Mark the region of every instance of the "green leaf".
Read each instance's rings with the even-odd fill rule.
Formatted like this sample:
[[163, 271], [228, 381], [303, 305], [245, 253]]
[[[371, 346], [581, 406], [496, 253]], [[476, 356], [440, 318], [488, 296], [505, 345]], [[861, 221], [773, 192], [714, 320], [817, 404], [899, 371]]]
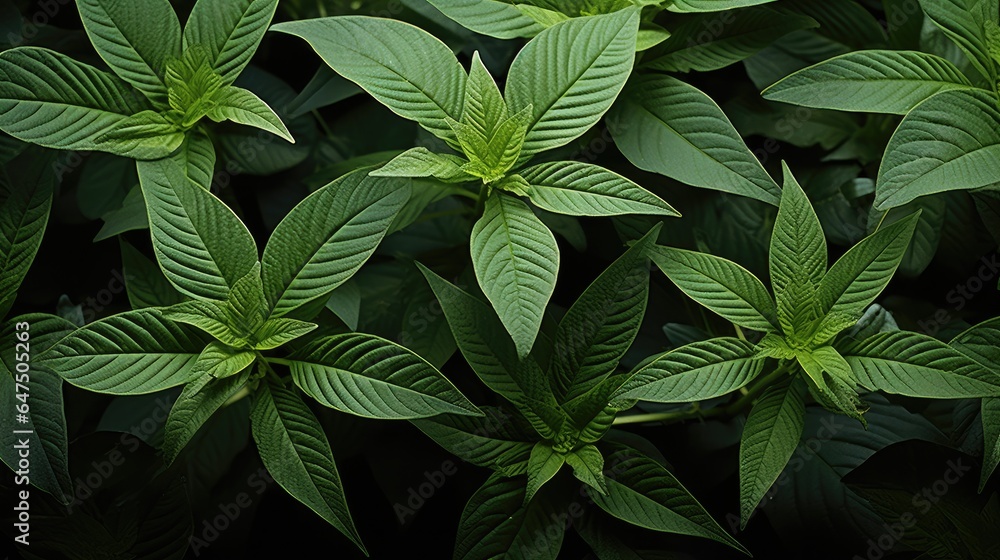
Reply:
[[75, 331], [35, 358], [36, 363], [57, 374], [73, 385], [95, 392], [120, 395], [135, 395], [156, 392], [189, 382], [192, 378], [192, 369], [208, 339], [164, 317], [159, 310], [150, 308], [118, 314], [87, 325]]
[[474, 226], [471, 238], [472, 260], [478, 282], [514, 341], [520, 356], [527, 356], [533, 345], [541, 324], [545, 309], [554, 289], [559, 265], [559, 250], [553, 235], [522, 201], [502, 193], [494, 193], [487, 199], [484, 214]]
[[821, 281], [818, 294], [822, 307], [821, 312], [829, 318], [837, 313], [859, 317], [884, 289], [894, 274], [907, 248], [919, 215], [915, 214], [880, 229], [857, 244], [837, 260]]
[[269, 380], [256, 391], [251, 412], [252, 433], [264, 465], [276, 482], [293, 497], [311, 509], [352, 541], [367, 554], [352, 520], [329, 442], [321, 426], [313, 413], [293, 390], [284, 387], [280, 382]]
[[996, 4], [986, 0], [920, 0], [920, 4], [928, 19], [936, 25], [953, 41], [961, 48], [976, 70], [989, 80], [991, 84], [996, 82], [997, 76], [993, 61], [989, 51], [989, 44], [984, 27], [985, 20], [997, 21]]
[[784, 333], [793, 343], [797, 341], [804, 342], [806, 337], [812, 334], [813, 322], [821, 316], [816, 294], [827, 268], [827, 247], [821, 224], [808, 198], [791, 173], [787, 165], [783, 163], [785, 181], [778, 213], [771, 238], [769, 265], [771, 280], [777, 304], [778, 319]]
[[[888, 143], [878, 174], [875, 209], [884, 210], [905, 204], [921, 196], [952, 190], [974, 189], [1000, 182], [1000, 172], [994, 163], [1000, 155], [1000, 109], [993, 93], [979, 90], [945, 91], [918, 105], [906, 115]], [[943, 120], [942, 115], [951, 115]]]
[[525, 421], [497, 407], [482, 407], [485, 417], [462, 416], [449, 414], [435, 416], [431, 418], [410, 420], [414, 425], [446, 450], [464, 461], [501, 472], [508, 476], [515, 476], [526, 472], [528, 460], [534, 444], [534, 438], [530, 426], [521, 426]]
[[464, 171], [482, 179], [484, 183], [491, 183], [503, 177], [515, 164], [522, 149], [531, 109], [530, 105], [498, 124], [490, 137], [483, 137], [472, 125], [455, 122], [449, 119], [448, 123], [455, 132], [462, 150], [471, 161], [463, 166]]
[[258, 128], [276, 135], [294, 144], [295, 140], [277, 114], [266, 103], [253, 93], [247, 90], [233, 86], [228, 86], [219, 92], [216, 97], [216, 104], [207, 112], [207, 116], [215, 122], [228, 120], [241, 124]]
[[253, 335], [253, 339], [256, 341], [253, 345], [256, 350], [269, 350], [277, 348], [314, 330], [319, 326], [316, 324], [283, 317], [267, 319]]
[[154, 251], [165, 276], [180, 292], [191, 297], [225, 301], [232, 286], [258, 262], [256, 245], [250, 233], [234, 212], [212, 194], [192, 182], [175, 160], [167, 159], [137, 163], [142, 191], [146, 203]]
[[222, 379], [234, 376], [246, 370], [256, 360], [256, 353], [233, 348], [214, 340], [206, 346], [199, 356], [191, 372], [192, 378], [212, 377], [218, 379]]
[[619, 399], [634, 399], [657, 402], [694, 402], [722, 396], [745, 386], [762, 372], [765, 360], [757, 355], [756, 346], [746, 341], [734, 338], [721, 337], [689, 344], [665, 353], [634, 370], [614, 396]]
[[[649, 288], [649, 269], [647, 253], [655, 241], [660, 229], [657, 225], [590, 284], [560, 321], [553, 342], [552, 357], [547, 375], [552, 381], [565, 402], [586, 393], [614, 371], [636, 337], [646, 310]], [[603, 410], [606, 401], [599, 405]]]
[[428, 33], [412, 25], [400, 21], [362, 16], [343, 16], [302, 21], [286, 22], [272, 26], [272, 30], [302, 37], [313, 47], [323, 60], [339, 74], [356, 83], [398, 115], [415, 121], [438, 137], [453, 142], [455, 138], [445, 119], [449, 117], [457, 121], [461, 119], [466, 74], [449, 47]]
[[[524, 507], [525, 485], [524, 478], [504, 478], [494, 473], [470, 499], [461, 515], [453, 560], [480, 560], [509, 559], [556, 560], [563, 541], [564, 523], [553, 523], [549, 515], [559, 515], [544, 500], [534, 500]], [[538, 539], [539, 534], [545, 535], [544, 539]]]
[[185, 385], [170, 411], [165, 424], [162, 449], [164, 460], [167, 464], [172, 463], [205, 422], [245, 385], [250, 375], [250, 370], [244, 370], [241, 374], [221, 379], [216, 379], [210, 376], [203, 376]]
[[716, 523], [700, 504], [666, 468], [635, 450], [621, 445], [612, 445], [608, 461], [616, 465], [617, 476], [607, 479], [608, 493], [604, 496], [591, 492], [590, 496], [600, 508], [615, 517], [637, 526], [656, 531], [700, 537], [713, 540], [749, 554], [738, 542]]
[[[17, 445], [27, 439], [30, 451], [30, 483], [65, 504], [72, 500], [74, 487], [69, 470], [68, 451], [68, 438], [61, 378], [56, 374], [39, 367], [31, 367], [26, 390], [23, 377], [19, 388], [15, 377], [18, 373], [16, 355], [21, 350], [16, 347], [16, 333], [25, 331], [16, 327], [27, 322], [30, 335], [30, 358], [40, 354], [52, 344], [73, 330], [73, 324], [57, 316], [40, 314], [30, 314], [12, 318], [4, 327], [0, 336], [11, 343], [5, 345], [0, 364], [0, 406], [9, 413], [0, 418], [0, 460], [12, 471], [20, 470], [18, 464], [21, 459]], [[16, 395], [28, 393], [30, 409], [27, 423], [16, 422], [15, 408], [24, 402]], [[30, 434], [15, 434], [15, 430], [31, 430]]]
[[181, 54], [181, 27], [169, 0], [144, 0], [128, 2], [117, 2], [113, 0], [80, 0], [76, 3], [87, 35], [100, 56], [117, 75], [140, 91], [159, 106], [164, 107], [167, 101], [167, 89], [163, 79], [167, 61]]
[[740, 475], [741, 529], [745, 528], [746, 524], [764, 496], [777, 479], [797, 447], [803, 431], [805, 408], [801, 381], [789, 378], [768, 388], [752, 408], [743, 429], [741, 440], [739, 465]]
[[675, 0], [666, 8], [671, 11], [684, 13], [691, 12], [718, 12], [732, 9], [743, 8], [768, 3], [775, 0]]
[[909, 243], [902, 257], [897, 272], [904, 277], [917, 277], [930, 265], [937, 253], [942, 237], [942, 231], [948, 211], [949, 200], [955, 193], [949, 194], [944, 194], [921, 197], [905, 205], [897, 207], [885, 212], [870, 211], [868, 221], [868, 229], [870, 233], [876, 227], [887, 226], [904, 219], [917, 212], [920, 214]]
[[792, 31], [817, 27], [817, 22], [811, 18], [789, 13], [782, 13], [769, 8], [748, 8], [731, 12], [723, 21], [717, 14], [700, 14], [682, 19], [677, 17], [678, 24], [658, 48], [650, 52], [642, 64], [643, 68], [667, 72], [711, 71], [723, 68], [751, 56]]
[[52, 157], [41, 157], [33, 151], [28, 151], [4, 168], [4, 173], [0, 173], [0, 318], [8, 312], [41, 244], [48, 221], [54, 195], [55, 177], [51, 170]]
[[635, 165], [641, 169], [657, 173], [697, 187], [719, 190], [752, 198], [777, 205], [781, 190], [750, 151], [727, 117], [712, 99], [696, 88], [669, 76], [645, 75], [632, 79], [608, 117], [609, 128], [619, 149]]
[[152, 110], [147, 110], [138, 113], [120, 122], [111, 130], [101, 135], [96, 139], [97, 149], [140, 160], [149, 160], [165, 158], [175, 151], [185, 141], [185, 134], [177, 125], [162, 114]]
[[163, 316], [172, 321], [186, 324], [196, 327], [229, 346], [236, 347], [244, 347], [247, 343], [248, 333], [242, 332], [240, 328], [236, 325], [237, 321], [231, 308], [223, 303], [212, 301], [202, 301], [196, 300], [182, 302], [160, 310]]
[[367, 418], [398, 419], [422, 418], [444, 413], [464, 415], [482, 415], [480, 411], [461, 394], [437, 369], [409, 350], [379, 337], [363, 334], [345, 334], [321, 338], [294, 353], [288, 364], [294, 381], [307, 394], [326, 406]]
[[433, 177], [448, 183], [457, 183], [474, 181], [477, 177], [466, 172], [462, 167], [467, 161], [458, 156], [447, 154], [436, 154], [423, 147], [416, 147], [400, 154], [384, 165], [369, 174], [374, 177]]
[[133, 115], [150, 108], [145, 99], [137, 95], [124, 81], [53, 51], [36, 47], [19, 47], [0, 53], [0, 73], [5, 79], [0, 81], [0, 129], [23, 141], [61, 150], [113, 150], [115, 146], [99, 146], [97, 138], [116, 127]]
[[165, 307], [180, 303], [184, 298], [169, 282], [155, 263], [149, 259], [121, 237], [120, 244], [123, 265], [122, 274], [129, 301], [133, 309], [152, 307]]
[[538, 442], [533, 446], [527, 465], [527, 483], [524, 498], [524, 504], [527, 505], [542, 486], [556, 475], [567, 461], [567, 457], [560, 453], [555, 452], [551, 444], [546, 442]]
[[876, 334], [862, 341], [853, 341], [843, 345], [840, 349], [861, 385], [873, 390], [880, 390], [888, 393], [925, 398], [974, 398], [1000, 396], [1000, 377], [950, 346], [926, 335], [903, 331]]
[[756, 331], [769, 332], [779, 330], [775, 304], [763, 283], [743, 267], [729, 260], [703, 253], [665, 247], [656, 247], [651, 253], [652, 260], [674, 284], [690, 297], [734, 324]]
[[533, 37], [543, 30], [544, 26], [537, 23], [519, 9], [519, 5], [514, 5], [496, 0], [428, 0], [430, 4], [439, 10], [448, 17], [468, 29], [477, 33], [500, 39], [527, 38]]
[[867, 422], [863, 415], [870, 406], [861, 401], [858, 393], [857, 380], [853, 374], [851, 367], [840, 353], [831, 346], [822, 346], [811, 350], [797, 350], [796, 360], [805, 372], [809, 391], [820, 404], [832, 412], [845, 414], [867, 426]]
[[573, 470], [574, 476], [589, 487], [604, 495], [608, 494], [607, 482], [604, 473], [605, 461], [599, 449], [590, 443], [573, 451], [565, 457], [565, 461]]
[[669, 216], [681, 216], [676, 210], [657, 196], [624, 177], [596, 165], [579, 162], [566, 161], [544, 163], [521, 170], [517, 173], [528, 183], [527, 195], [533, 204], [547, 211], [577, 216], [610, 216], [628, 214], [643, 214]]
[[531, 105], [532, 115], [520, 158], [525, 161], [533, 154], [569, 143], [597, 123], [614, 101], [630, 74], [635, 56], [636, 35], [638, 29], [639, 9], [626, 9], [610, 14], [572, 19], [555, 25], [541, 32], [524, 47], [511, 64], [505, 88], [505, 96], [510, 112], [515, 113]]
[[969, 89], [974, 87], [956, 66], [947, 60], [934, 55], [913, 51], [868, 50], [847, 53], [798, 71], [764, 90], [762, 94], [766, 99], [817, 108], [904, 115], [924, 100], [939, 92], [955, 89]]
[[492, 138], [499, 124], [508, 118], [508, 113], [506, 104], [495, 81], [481, 60], [478, 51], [474, 51], [473, 57], [466, 86], [464, 103], [461, 122], [469, 126], [485, 139]]
[[1000, 398], [983, 398], [981, 404], [981, 420], [983, 428], [984, 446], [983, 463], [978, 492], [982, 493], [986, 485], [1000, 462]]
[[258, 262], [242, 277], [235, 283], [227, 297], [225, 305], [229, 322], [236, 334], [248, 337], [262, 326], [266, 318], [266, 304], [261, 276], [261, 266]]
[[250, 61], [267, 30], [278, 4], [278, 0], [238, 0], [223, 2], [200, 0], [195, 5], [183, 31], [183, 46], [185, 50], [194, 45], [200, 45], [208, 50], [210, 66], [223, 78], [224, 83], [231, 84], [239, 75]]
[[521, 359], [511, 338], [495, 313], [488, 304], [456, 287], [422, 266], [418, 265], [431, 287], [441, 306], [459, 349], [478, 377], [492, 390], [516, 405], [538, 431], [546, 431], [545, 427], [558, 428], [563, 419], [548, 380], [532, 358]]
[[178, 152], [170, 156], [184, 168], [187, 176], [197, 185], [207, 190], [213, 186], [216, 155], [212, 141], [205, 132], [199, 129], [194, 129], [187, 132], [185, 139]]
[[351, 277], [368, 259], [381, 241], [396, 215], [403, 207], [410, 195], [410, 184], [405, 180], [368, 176], [366, 168], [345, 175], [315, 192], [293, 208], [274, 230], [263, 254], [263, 281], [272, 317], [282, 316], [311, 301], [328, 294]]

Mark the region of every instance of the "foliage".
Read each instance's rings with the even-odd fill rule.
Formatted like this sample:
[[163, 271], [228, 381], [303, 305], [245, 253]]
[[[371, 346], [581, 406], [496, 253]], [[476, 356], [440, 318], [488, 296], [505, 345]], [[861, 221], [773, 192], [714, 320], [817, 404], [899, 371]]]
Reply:
[[[0, 488], [15, 503], [30, 490], [31, 546], [16, 547], [23, 558], [227, 558], [317, 544], [346, 557], [561, 558], [879, 557], [990, 558], [1000, 553], [991, 528], [1000, 518], [994, 473], [1000, 461], [1000, 322], [996, 296], [1000, 215], [996, 158], [1000, 144], [1000, 8], [996, 0], [401, 0], [179, 0], [18, 2], [0, 8], [0, 378], [2, 461], [15, 475]], [[258, 500], [274, 482], [289, 498]]]

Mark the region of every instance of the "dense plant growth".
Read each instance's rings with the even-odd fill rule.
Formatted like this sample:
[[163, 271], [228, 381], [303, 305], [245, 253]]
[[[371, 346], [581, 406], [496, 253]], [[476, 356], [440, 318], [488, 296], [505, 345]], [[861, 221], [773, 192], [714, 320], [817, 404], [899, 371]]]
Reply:
[[0, 457], [8, 470], [0, 489], [14, 506], [5, 530], [13, 555], [28, 558], [224, 558], [322, 549], [344, 557], [511, 558], [1000, 558], [1000, 505], [994, 473], [1000, 460], [1000, 263], [1000, 5], [997, 0], [280, 0], [20, 0], [0, 5], [0, 402]]

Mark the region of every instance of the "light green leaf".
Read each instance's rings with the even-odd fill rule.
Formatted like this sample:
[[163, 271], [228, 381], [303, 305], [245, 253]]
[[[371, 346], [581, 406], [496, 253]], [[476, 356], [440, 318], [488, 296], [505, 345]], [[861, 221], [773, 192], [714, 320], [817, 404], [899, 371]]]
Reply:
[[607, 482], [604, 473], [605, 461], [599, 449], [590, 443], [573, 451], [565, 457], [565, 461], [573, 470], [574, 476], [589, 487], [604, 495], [608, 494]]
[[224, 83], [231, 84], [239, 75], [250, 61], [267, 30], [278, 4], [278, 0], [231, 0], [224, 2], [200, 0], [195, 5], [183, 31], [183, 46], [185, 50], [194, 45], [201, 45], [208, 50], [210, 66], [223, 78]]
[[626, 9], [611, 14], [571, 19], [553, 26], [540, 33], [523, 48], [511, 64], [505, 88], [505, 97], [510, 111], [515, 113], [531, 105], [532, 115], [521, 155], [522, 162], [539, 152], [567, 144], [597, 123], [611, 105], [624, 85], [633, 66], [639, 17], [639, 9]]
[[[649, 269], [647, 253], [655, 241], [660, 229], [657, 225], [590, 284], [560, 321], [552, 345], [552, 356], [547, 376], [555, 386], [564, 403], [588, 392], [614, 371], [637, 335], [646, 309], [649, 287]], [[607, 404], [606, 400], [598, 405], [601, 410]]]
[[823, 346], [812, 350], [797, 350], [796, 355], [797, 362], [805, 372], [809, 392], [818, 403], [831, 412], [843, 414], [860, 421], [863, 425], [868, 426], [864, 414], [870, 406], [859, 399], [857, 383], [851, 367], [840, 353], [832, 346]]
[[476, 180], [477, 177], [466, 172], [463, 168], [467, 161], [458, 156], [447, 154], [436, 154], [423, 147], [416, 147], [403, 152], [381, 167], [371, 172], [370, 175], [376, 177], [433, 177], [445, 182], [452, 183], [466, 182]]
[[509, 477], [526, 473], [528, 459], [533, 447], [535, 438], [530, 426], [524, 426], [525, 421], [497, 407], [482, 407], [485, 417], [473, 417], [447, 414], [425, 419], [410, 420], [415, 426], [449, 452], [469, 463], [502, 472]]
[[[121, 80], [56, 52], [38, 47], [19, 47], [0, 53], [0, 73], [4, 78], [0, 83], [0, 129], [23, 141], [61, 150], [98, 150], [97, 138], [118, 126], [132, 115], [150, 108], [148, 102]], [[114, 148], [107, 146], [99, 149]]]
[[870, 233], [877, 227], [887, 226], [904, 219], [917, 212], [920, 213], [910, 241], [901, 259], [897, 272], [904, 277], [915, 277], [920, 275], [931, 263], [936, 255], [941, 242], [944, 223], [948, 213], [949, 200], [954, 194], [944, 193], [918, 198], [904, 205], [896, 207], [884, 212], [873, 210], [869, 212], [868, 229]]
[[906, 251], [919, 214], [914, 214], [907, 218], [893, 223], [880, 229], [857, 244], [837, 260], [821, 281], [818, 294], [822, 307], [821, 312], [829, 317], [838, 313], [859, 317], [864, 311], [884, 289], [892, 277]]
[[[12, 318], [4, 327], [0, 336], [11, 343], [5, 345], [0, 362], [0, 404], [7, 413], [0, 418], [0, 460], [12, 471], [19, 471], [19, 449], [15, 446], [27, 439], [30, 452], [30, 483], [50, 494], [65, 505], [72, 500], [74, 487], [69, 470], [68, 451], [68, 434], [65, 415], [62, 379], [56, 374], [41, 367], [32, 367], [29, 373], [30, 380], [19, 387], [14, 376], [18, 374], [16, 356], [16, 333], [25, 331], [16, 327], [21, 322], [27, 323], [30, 336], [30, 358], [40, 354], [52, 344], [75, 329], [75, 325], [55, 315], [31, 314]], [[27, 394], [30, 408], [27, 423], [18, 422], [15, 413], [16, 407], [23, 403], [18, 394]], [[28, 434], [14, 432], [18, 430], [31, 430]]]
[[553, 235], [522, 201], [502, 193], [494, 193], [487, 199], [484, 214], [473, 228], [471, 240], [472, 260], [479, 284], [497, 312], [507, 331], [511, 334], [520, 356], [527, 356], [533, 345], [541, 324], [545, 309], [554, 289], [559, 262], [559, 250]]
[[233, 86], [228, 86], [218, 92], [214, 99], [216, 103], [207, 113], [208, 117], [216, 122], [228, 120], [241, 124], [258, 128], [276, 135], [294, 144], [295, 140], [279, 117], [266, 103], [253, 93], [247, 90]]
[[480, 411], [471, 403], [434, 367], [408, 349], [373, 335], [357, 334], [342, 334], [319, 339], [294, 353], [288, 364], [294, 381], [305, 392], [323, 405], [366, 418], [401, 419], [422, 418], [444, 413], [464, 415], [482, 415]]
[[722, 396], [745, 386], [762, 372], [765, 360], [758, 356], [754, 344], [735, 338], [720, 337], [686, 345], [663, 354], [633, 371], [627, 380], [613, 396], [620, 399], [634, 399], [657, 402], [694, 402]]
[[213, 341], [206, 346], [199, 356], [191, 372], [191, 378], [213, 377], [211, 378], [222, 379], [234, 376], [246, 370], [256, 359], [255, 352], [235, 349], [219, 342]]
[[[944, 191], [974, 189], [1000, 182], [1000, 169], [994, 163], [1000, 155], [1000, 109], [994, 94], [979, 90], [945, 91], [920, 104], [906, 115], [888, 143], [878, 174], [875, 209], [884, 210], [905, 204], [921, 196]], [[954, 115], [954, 118], [942, 119], [941, 115]]]
[[253, 338], [256, 342], [253, 345], [256, 350], [269, 350], [277, 348], [314, 330], [319, 326], [316, 324], [283, 317], [269, 319], [255, 332]]
[[632, 163], [641, 169], [661, 174], [691, 185], [745, 196], [777, 205], [781, 190], [750, 151], [727, 117], [712, 99], [696, 88], [669, 76], [645, 75], [632, 80], [608, 116], [609, 128], [617, 146]]
[[671, 11], [684, 13], [691, 12], [718, 12], [733, 9], [743, 8], [768, 3], [775, 0], [675, 0], [666, 8]]
[[250, 233], [234, 212], [208, 191], [194, 184], [175, 160], [163, 160], [137, 163], [140, 183], [147, 208], [154, 251], [165, 276], [179, 291], [191, 297], [225, 301], [232, 286], [258, 262], [256, 245]]
[[193, 378], [192, 369], [200, 353], [208, 342], [207, 338], [164, 317], [158, 309], [150, 308], [115, 315], [87, 325], [75, 331], [35, 358], [36, 363], [59, 375], [71, 384], [95, 392], [120, 395], [135, 395], [155, 392], [189, 382]]
[[164, 318], [196, 327], [227, 345], [234, 347], [242, 347], [247, 344], [248, 333], [241, 333], [239, 328], [235, 325], [236, 321], [232, 309], [220, 302], [195, 300], [182, 302], [160, 310]]
[[447, 16], [471, 31], [500, 39], [525, 38], [533, 37], [545, 28], [539, 24], [531, 18], [521, 12], [516, 5], [496, 0], [428, 0], [431, 4]]
[[271, 29], [303, 38], [313, 47], [323, 60], [339, 74], [356, 83], [398, 115], [416, 121], [423, 127], [445, 141], [454, 141], [454, 135], [444, 120], [449, 117], [457, 121], [461, 118], [466, 74], [449, 47], [428, 33], [412, 25], [400, 21], [362, 16], [343, 16], [276, 24]]
[[349, 512], [344, 491], [327, 437], [315, 416], [293, 389], [286, 388], [279, 382], [270, 380], [261, 385], [255, 394], [251, 413], [252, 433], [264, 465], [276, 482], [293, 497], [307, 506], [347, 537], [367, 554]]
[[716, 14], [700, 14], [677, 20], [678, 24], [656, 50], [651, 51], [642, 64], [643, 68], [668, 72], [711, 71], [723, 68], [740, 61], [756, 53], [792, 31], [816, 27], [818, 23], [811, 18], [791, 13], [784, 13], [768, 8], [746, 8], [729, 13], [724, 21]]
[[748, 521], [763, 497], [775, 482], [796, 449], [803, 430], [805, 409], [801, 381], [789, 378], [768, 388], [752, 408], [743, 429], [740, 446], [740, 475], [741, 529], [745, 528]]
[[32, 150], [15, 159], [0, 174], [0, 318], [8, 312], [41, 244], [48, 221], [54, 195], [55, 177], [51, 170], [52, 157], [41, 157]]
[[780, 205], [770, 243], [769, 264], [772, 285], [777, 303], [778, 319], [784, 333], [792, 341], [803, 341], [811, 335], [815, 320], [821, 316], [816, 294], [827, 268], [827, 247], [821, 224], [808, 198], [791, 173], [787, 165], [783, 163], [785, 178]]
[[546, 28], [567, 20], [571, 17], [562, 12], [529, 4], [514, 4], [517, 9], [543, 27]]
[[677, 211], [657, 196], [624, 177], [596, 165], [579, 162], [566, 161], [544, 163], [521, 170], [517, 173], [531, 186], [526, 189], [526, 194], [534, 205], [551, 212], [579, 216], [608, 216], [628, 214], [644, 214], [668, 216], [680, 216]]
[[140, 91], [160, 107], [166, 106], [167, 91], [163, 78], [168, 58], [181, 55], [181, 29], [176, 13], [168, 0], [145, 0], [126, 2], [110, 0], [78, 0], [76, 3], [86, 32], [99, 55], [117, 75]]
[[403, 207], [410, 195], [410, 182], [402, 179], [369, 177], [365, 168], [345, 175], [315, 192], [293, 208], [274, 230], [263, 254], [263, 281], [272, 317], [282, 316], [311, 301], [328, 294], [351, 277], [368, 259], [381, 241], [396, 215]]
[[205, 422], [245, 385], [251, 372], [246, 369], [242, 374], [220, 379], [216, 379], [210, 376], [203, 376], [185, 385], [170, 411], [165, 424], [162, 449], [164, 459], [167, 464], [172, 463]]
[[495, 81], [481, 60], [478, 51], [474, 51], [466, 87], [464, 103], [461, 122], [474, 130], [485, 139], [490, 139], [500, 123], [508, 118], [508, 113], [506, 104]]
[[121, 121], [112, 129], [102, 134], [96, 139], [97, 149], [140, 160], [149, 160], [165, 158], [175, 151], [185, 141], [185, 134], [177, 125], [162, 114], [152, 110], [145, 110]]
[[1000, 396], [1000, 376], [948, 345], [926, 335], [903, 331], [876, 334], [862, 341], [854, 341], [844, 344], [840, 350], [860, 384], [872, 390], [879, 390], [894, 394], [925, 398], [974, 398]]
[[656, 247], [650, 254], [653, 261], [674, 284], [690, 297], [724, 318], [736, 324], [752, 330], [767, 332], [779, 330], [775, 304], [763, 283], [743, 267], [729, 260], [703, 253], [665, 247]]
[[533, 446], [527, 465], [527, 483], [524, 498], [524, 504], [527, 505], [541, 487], [558, 473], [566, 462], [567, 457], [554, 451], [551, 444], [546, 442], [538, 442]]
[[853, 52], [838, 56], [791, 74], [762, 92], [766, 99], [817, 108], [904, 115], [920, 103], [936, 93], [954, 89], [968, 89], [973, 87], [960, 70], [947, 60], [930, 54], [913, 51], [868, 50]]
[[122, 274], [129, 301], [133, 309], [152, 307], [165, 307], [180, 303], [184, 298], [169, 282], [156, 264], [136, 249], [121, 237], [120, 244], [123, 265]]
[[[509, 559], [556, 560], [562, 545], [565, 526], [561, 523], [553, 523], [549, 515], [559, 515], [543, 500], [534, 500], [524, 507], [525, 483], [524, 477], [506, 478], [494, 473], [470, 499], [461, 515], [453, 560], [482, 560]], [[544, 539], [538, 540], [539, 533], [545, 535]]]
[[729, 546], [747, 554], [747, 550], [717, 524], [698, 502], [669, 471], [658, 463], [634, 449], [619, 445], [612, 445], [609, 461], [616, 465], [617, 476], [607, 480], [608, 494], [604, 496], [591, 492], [591, 496], [599, 507], [611, 515], [634, 525], [656, 531], [707, 538]]
[[989, 44], [983, 22], [990, 20], [996, 22], [998, 16], [990, 9], [996, 7], [993, 2], [982, 0], [920, 0], [920, 4], [928, 19], [936, 25], [953, 41], [961, 48], [976, 70], [989, 80], [991, 84], [996, 82], [997, 77], [996, 70], [989, 52]]

